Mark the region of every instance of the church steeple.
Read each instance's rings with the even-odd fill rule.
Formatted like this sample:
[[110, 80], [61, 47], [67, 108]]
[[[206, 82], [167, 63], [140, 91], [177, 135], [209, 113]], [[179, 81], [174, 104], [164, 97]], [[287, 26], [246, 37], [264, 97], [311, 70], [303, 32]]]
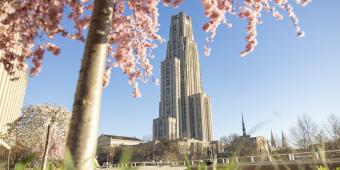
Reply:
[[244, 122], [243, 113], [241, 113], [242, 117], [242, 126], [243, 136], [246, 136], [246, 130]]
[[288, 145], [285, 138], [283, 131], [282, 132], [282, 140], [281, 138], [282, 142], [282, 148], [288, 148]]
[[274, 135], [273, 134], [272, 129], [271, 131], [271, 145], [274, 149], [275, 148], [277, 147]]

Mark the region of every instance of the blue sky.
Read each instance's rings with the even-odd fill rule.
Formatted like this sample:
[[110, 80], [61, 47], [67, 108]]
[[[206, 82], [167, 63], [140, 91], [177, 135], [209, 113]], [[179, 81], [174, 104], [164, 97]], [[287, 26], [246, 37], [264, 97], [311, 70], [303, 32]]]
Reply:
[[[340, 53], [338, 53], [340, 36], [340, 1], [332, 0], [314, 1], [306, 7], [294, 6], [300, 21], [300, 25], [307, 35], [302, 39], [298, 39], [295, 35], [294, 28], [286, 14], [282, 22], [277, 21], [267, 14], [263, 15], [264, 23], [258, 26], [258, 39], [259, 43], [254, 52], [244, 58], [240, 58], [239, 54], [247, 43], [244, 41], [246, 21], [241, 21], [233, 17], [229, 17], [233, 25], [232, 30], [222, 27], [218, 28], [218, 36], [211, 45], [212, 51], [210, 58], [203, 56], [204, 39], [209, 35], [202, 31], [201, 27], [207, 20], [204, 16], [201, 4], [192, 0], [185, 0], [184, 4], [176, 9], [160, 6], [160, 34], [167, 40], [169, 30], [170, 16], [184, 10], [192, 18], [194, 33], [199, 49], [203, 87], [207, 94], [211, 96], [214, 139], [233, 133], [241, 134], [241, 112], [243, 112], [247, 129], [253, 135], [269, 136], [271, 128], [278, 136], [281, 130], [288, 132], [289, 128], [294, 125], [298, 116], [304, 114], [308, 114], [316, 121], [322, 125], [328, 115], [332, 113], [340, 116]], [[140, 137], [152, 134], [152, 120], [158, 116], [158, 105], [160, 93], [160, 88], [152, 83], [140, 84], [143, 95], [141, 99], [136, 99], [131, 96], [132, 89], [127, 82], [127, 77], [117, 69], [112, 74], [110, 85], [105, 89], [103, 95], [99, 133]], [[63, 47], [60, 56], [45, 55], [43, 71], [36, 77], [29, 79], [25, 100], [25, 104], [53, 103], [64, 106], [71, 110], [72, 106], [83, 47], [81, 43], [63, 39], [57, 39], [55, 43]], [[165, 58], [166, 42], [158, 47], [155, 51], [156, 58], [153, 62], [155, 67], [154, 74], [159, 78], [160, 68], [160, 62]]]

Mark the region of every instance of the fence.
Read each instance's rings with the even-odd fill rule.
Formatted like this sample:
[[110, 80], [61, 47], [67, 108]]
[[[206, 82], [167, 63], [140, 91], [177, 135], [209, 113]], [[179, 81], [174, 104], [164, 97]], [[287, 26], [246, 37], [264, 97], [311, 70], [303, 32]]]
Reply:
[[106, 167], [113, 167], [117, 168], [122, 167], [126, 167], [149, 166], [184, 166], [188, 165], [193, 166], [200, 165], [208, 163], [221, 164], [228, 164], [232, 162], [236, 164], [247, 164], [270, 163], [285, 163], [308, 162], [340, 162], [340, 150], [328, 150], [330, 151], [308, 152], [289, 153], [285, 154], [277, 154], [265, 156], [247, 156], [241, 157], [223, 158], [219, 158], [212, 160], [207, 159], [205, 160], [200, 160], [178, 161], [170, 161], [148, 162], [136, 162], [116, 164], [107, 164]]

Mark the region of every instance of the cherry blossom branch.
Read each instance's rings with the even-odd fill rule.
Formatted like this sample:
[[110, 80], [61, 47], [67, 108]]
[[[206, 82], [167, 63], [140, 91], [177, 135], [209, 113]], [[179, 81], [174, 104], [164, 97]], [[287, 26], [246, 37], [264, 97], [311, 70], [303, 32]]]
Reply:
[[[90, 21], [90, 15], [93, 9], [93, 2], [86, 0], [56, 0], [52, 1], [38, 0], [6, 0], [1, 2], [0, 13], [0, 60], [7, 72], [12, 74], [17, 70], [23, 70], [30, 69], [29, 74], [33, 76], [37, 75], [41, 70], [46, 49], [54, 55], [58, 55], [61, 51], [57, 44], [53, 43], [55, 36], [61, 36], [66, 38], [85, 42], [84, 30], [87, 29]], [[107, 86], [109, 82], [111, 71], [113, 67], [118, 67], [127, 75], [129, 84], [133, 87], [133, 96], [140, 97], [137, 81], [146, 82], [149, 77], [153, 77], [153, 67], [150, 62], [154, 57], [152, 50], [160, 43], [164, 41], [158, 33], [159, 27], [158, 17], [159, 15], [158, 6], [161, 0], [115, 0], [114, 12], [112, 26], [109, 35], [109, 54], [106, 65], [103, 85]], [[227, 15], [236, 15], [241, 19], [247, 20], [247, 26], [246, 30], [247, 34], [245, 38], [247, 43], [244, 50], [240, 53], [243, 58], [254, 50], [257, 44], [256, 31], [257, 25], [261, 23], [261, 15], [263, 11], [270, 12], [273, 17], [279, 20], [283, 19], [282, 11], [286, 11], [294, 26], [298, 37], [303, 37], [304, 33], [299, 25], [298, 19], [291, 5], [288, 0], [201, 0], [205, 14], [209, 21], [203, 25], [203, 30], [211, 34], [207, 37], [204, 49], [204, 54], [208, 56], [211, 51], [209, 46], [213, 41], [217, 34], [217, 30], [220, 25], [231, 26], [227, 19]], [[63, 16], [67, 16], [68, 19], [74, 23], [74, 29], [68, 31], [64, 28], [61, 22]], [[184, 0], [163, 0], [163, 4], [167, 6], [178, 7]], [[304, 6], [311, 2], [311, 0], [296, 0], [297, 4]], [[27, 64], [28, 60], [32, 64]]]

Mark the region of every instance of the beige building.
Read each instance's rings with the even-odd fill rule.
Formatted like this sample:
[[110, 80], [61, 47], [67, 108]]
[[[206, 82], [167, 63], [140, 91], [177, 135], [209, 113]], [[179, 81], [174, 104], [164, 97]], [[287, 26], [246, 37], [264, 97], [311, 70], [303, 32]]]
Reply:
[[98, 137], [97, 150], [97, 154], [98, 158], [97, 158], [99, 162], [107, 162], [105, 161], [111, 162], [109, 161], [113, 159], [115, 149], [118, 147], [123, 145], [126, 146], [139, 145], [137, 144], [143, 143], [143, 141], [135, 137], [131, 137], [121, 136], [109, 135], [103, 134]]
[[150, 146], [145, 148], [149, 148], [148, 151], [149, 153], [151, 150], [151, 156], [146, 158], [152, 158], [152, 160], [161, 160], [165, 161], [172, 160], [184, 160], [187, 158], [191, 160], [213, 159], [217, 158], [217, 154], [223, 152], [224, 150], [222, 143], [218, 141], [205, 141], [194, 139], [179, 139], [175, 140], [155, 140], [135, 146], [136, 147], [142, 147], [146, 145]]
[[230, 145], [225, 146], [225, 153], [229, 156], [244, 156], [263, 155], [269, 155], [270, 153], [270, 148], [268, 140], [265, 137], [261, 136], [252, 137], [249, 135], [247, 135], [244, 120], [242, 114], [242, 130], [243, 134], [232, 141]]
[[[25, 72], [21, 71], [16, 71], [13, 75], [9, 75], [5, 70], [2, 62], [0, 62], [0, 169], [6, 166], [5, 164], [8, 152], [7, 151], [11, 148], [6, 142], [1, 139], [1, 136], [7, 132], [7, 124], [13, 121], [19, 117], [23, 103], [24, 98], [27, 84], [27, 80]], [[0, 49], [0, 60], [3, 55]]]
[[121, 145], [137, 145], [143, 142], [143, 141], [135, 137], [118, 136], [112, 135], [103, 134], [98, 137], [98, 147], [104, 148], [107, 147], [117, 147]]
[[268, 141], [265, 137], [261, 136], [252, 137], [249, 135], [245, 135], [247, 136], [241, 136], [239, 137], [235, 140], [230, 148], [228, 148], [230, 154], [231, 152], [233, 156], [254, 156], [252, 155], [264, 156], [269, 155], [270, 151]]
[[[18, 118], [20, 114], [23, 103], [24, 98], [27, 84], [27, 78], [25, 72], [21, 71], [16, 71], [13, 75], [9, 75], [5, 70], [3, 65], [4, 64], [0, 62], [0, 135], [6, 133], [7, 129], [7, 123], [11, 122]], [[2, 53], [0, 49], [0, 58], [2, 57]], [[4, 141], [0, 141], [1, 143]]]
[[191, 18], [181, 11], [179, 14], [172, 16], [167, 51], [166, 58], [161, 64], [161, 100], [159, 104], [159, 117], [153, 120], [153, 140], [164, 139], [168, 140], [187, 139], [194, 139], [202, 141], [210, 141], [213, 139], [212, 130], [210, 97], [204, 93], [202, 86], [200, 74], [200, 68], [198, 56], [197, 46], [193, 35]]

